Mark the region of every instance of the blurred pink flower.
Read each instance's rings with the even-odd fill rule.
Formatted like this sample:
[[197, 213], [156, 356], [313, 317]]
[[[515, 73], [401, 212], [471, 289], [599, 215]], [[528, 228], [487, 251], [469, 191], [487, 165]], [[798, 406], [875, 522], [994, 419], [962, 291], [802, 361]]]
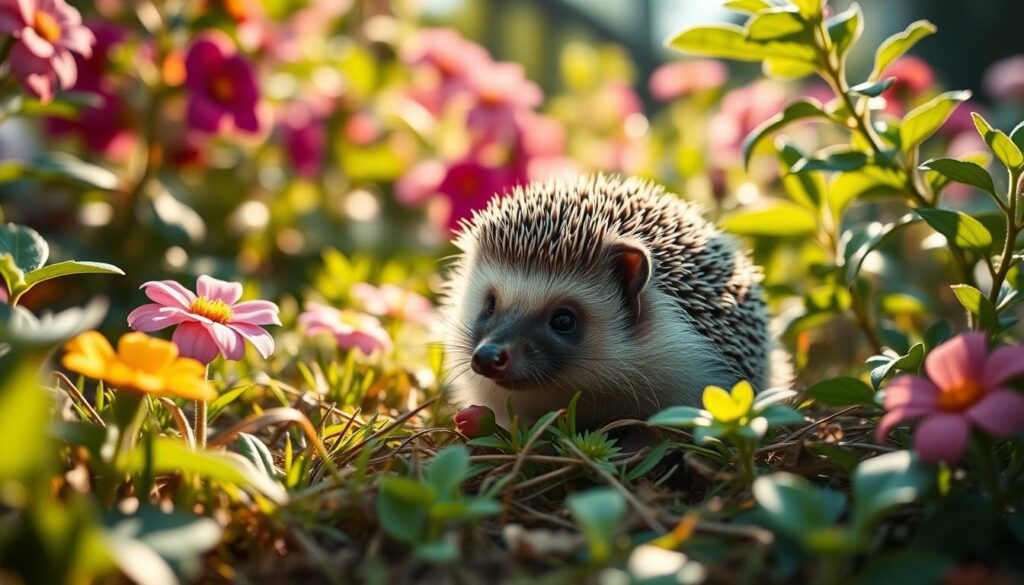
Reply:
[[0, 303], [6, 304], [8, 302], [9, 298], [6, 286], [6, 284], [0, 281]]
[[471, 71], [492, 66], [491, 56], [482, 46], [465, 39], [452, 29], [421, 29], [402, 49], [401, 56], [404, 62], [413, 66], [413, 82], [410, 91], [411, 97], [433, 114], [438, 114], [453, 97], [470, 91], [468, 76]]
[[316, 177], [320, 170], [322, 164], [326, 142], [326, 134], [323, 122], [314, 115], [311, 107], [302, 103], [296, 103], [288, 107], [281, 125], [283, 147], [289, 161], [297, 174], [308, 179]]
[[459, 411], [454, 417], [454, 421], [459, 432], [466, 437], [472, 439], [492, 435], [497, 431], [497, 426], [494, 411], [485, 406], [476, 405], [472, 405]]
[[366, 112], [357, 112], [347, 119], [344, 129], [344, 134], [347, 139], [358, 145], [366, 145], [380, 138], [382, 134], [382, 129], [379, 123], [373, 116]]
[[699, 60], [692, 60], [672, 62], [660, 66], [653, 72], [649, 80], [649, 88], [653, 98], [660, 101], [669, 101], [693, 92], [715, 89], [725, 84], [728, 79], [728, 67], [718, 60]]
[[366, 312], [376, 315], [385, 315], [413, 323], [423, 325], [428, 324], [434, 316], [433, 306], [428, 299], [412, 291], [406, 290], [392, 284], [383, 284], [378, 287], [368, 283], [356, 283], [351, 288], [351, 296], [358, 301]]
[[151, 332], [177, 325], [171, 340], [179, 347], [181, 355], [208, 364], [220, 353], [227, 359], [238, 360], [244, 356], [244, 339], [253, 344], [264, 359], [274, 352], [274, 338], [260, 326], [280, 324], [277, 304], [260, 300], [237, 303], [242, 294], [242, 284], [222, 281], [203, 274], [197, 279], [196, 294], [172, 280], [146, 282], [141, 287], [153, 302], [139, 307], [128, 315], [128, 324], [133, 330]]
[[185, 85], [188, 90], [187, 123], [189, 127], [203, 132], [214, 133], [220, 130], [225, 119], [230, 119], [236, 129], [255, 134], [261, 129], [257, 112], [260, 96], [257, 78], [252, 64], [237, 52], [230, 38], [221, 33], [207, 33], [195, 41], [189, 49], [185, 59], [186, 77]]
[[304, 312], [299, 315], [298, 320], [307, 336], [314, 336], [325, 332], [331, 334], [342, 348], [357, 348], [367, 357], [378, 350], [384, 353], [390, 352], [392, 348], [392, 340], [377, 318], [367, 314], [350, 310], [339, 310], [326, 305], [309, 301]]
[[963, 455], [967, 446], [971, 428], [975, 427], [998, 437], [1009, 437], [1024, 429], [1024, 394], [1007, 387], [1005, 382], [1024, 375], [1024, 345], [1000, 347], [990, 354], [986, 345], [986, 335], [982, 333], [966, 333], [957, 336], [934, 349], [926, 358], [925, 369], [929, 378], [905, 375], [895, 378], [887, 385], [884, 406], [887, 411], [876, 429], [876, 441], [882, 443], [893, 426], [908, 419], [923, 418], [914, 436], [914, 446], [924, 462], [944, 461], [956, 463]]
[[538, 156], [556, 156], [564, 154], [567, 140], [565, 127], [561, 120], [552, 116], [539, 114], [531, 110], [522, 110], [516, 113], [515, 118], [518, 137], [517, 141], [519, 156], [533, 157]]
[[896, 116], [902, 116], [919, 96], [930, 88], [935, 81], [934, 72], [929, 64], [921, 58], [910, 55], [896, 60], [882, 74], [882, 79], [894, 77], [896, 81], [882, 95], [886, 100], [886, 112]]
[[1001, 101], [1012, 101], [1024, 99], [1024, 55], [1014, 55], [995, 62], [986, 69], [983, 80], [983, 85], [990, 98]]
[[75, 85], [78, 73], [73, 54], [90, 56], [95, 39], [93, 33], [83, 25], [79, 11], [64, 0], [0, 0], [0, 35], [11, 35], [14, 40], [8, 59], [11, 73], [18, 79], [28, 92], [45, 102], [52, 101], [57, 88], [66, 89]]
[[512, 187], [519, 183], [525, 182], [525, 178], [508, 166], [490, 166], [469, 158], [450, 166], [444, 179], [438, 187], [438, 192], [444, 195], [450, 203], [450, 211], [448, 221], [448, 229], [455, 229], [461, 220], [469, 218], [474, 210], [482, 209], [494, 197], [503, 195]]
[[708, 130], [708, 140], [711, 151], [712, 162], [716, 165], [727, 168], [740, 163], [742, 141], [757, 125], [783, 109], [786, 101], [786, 91], [776, 82], [761, 80], [746, 86], [729, 91], [723, 98], [720, 109], [709, 121]]
[[415, 206], [427, 200], [432, 195], [436, 194], [447, 173], [447, 168], [442, 162], [435, 160], [424, 160], [416, 163], [400, 177], [396, 181], [394, 185], [394, 193], [396, 201], [406, 206]]
[[476, 101], [467, 114], [467, 124], [469, 128], [481, 134], [485, 140], [503, 140], [514, 138], [516, 117], [517, 112], [534, 108], [542, 102], [543, 95], [539, 87], [525, 77], [525, 70], [520, 64], [503, 62], [484, 67], [475, 68], [469, 72], [469, 83]]
[[96, 41], [91, 56], [85, 57], [76, 54], [75, 59], [78, 70], [78, 80], [72, 89], [96, 94], [100, 104], [81, 108], [74, 119], [47, 118], [45, 128], [50, 134], [57, 136], [72, 133], [79, 136], [89, 151], [101, 153], [110, 158], [122, 158], [130, 153], [135, 143], [135, 133], [132, 128], [134, 120], [131, 110], [127, 106], [111, 76], [107, 74], [110, 64], [110, 52], [125, 40], [128, 30], [118, 25], [100, 21], [87, 24], [95, 35]]

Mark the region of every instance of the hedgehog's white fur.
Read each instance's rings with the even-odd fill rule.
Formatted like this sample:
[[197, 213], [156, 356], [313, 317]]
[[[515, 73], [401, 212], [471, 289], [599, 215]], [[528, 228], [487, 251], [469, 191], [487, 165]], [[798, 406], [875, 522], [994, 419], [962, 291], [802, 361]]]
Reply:
[[[699, 405], [703, 387], [713, 384], [726, 387], [743, 378], [762, 389], [768, 381], [769, 343], [767, 318], [759, 287], [760, 273], [730, 239], [702, 218], [701, 209], [644, 180], [590, 175], [573, 181], [557, 180], [534, 184], [494, 200], [464, 225], [456, 244], [461, 250], [449, 274], [444, 303], [446, 359], [456, 402], [483, 404], [502, 414], [509, 398], [520, 416], [531, 420], [550, 410], [563, 407], [577, 390], [584, 392], [577, 412], [580, 420], [595, 424], [616, 418], [646, 417], [670, 405]], [[510, 391], [475, 373], [468, 366], [472, 351], [467, 325], [478, 315], [488, 286], [497, 282], [512, 306], [527, 306], [567, 291], [589, 309], [587, 359], [571, 365], [556, 379], [547, 381], [542, 388]], [[647, 247], [652, 259], [651, 280], [640, 296], [643, 324], [636, 326], [622, 309], [620, 284], [612, 279], [603, 254], [609, 244], [634, 240]]]

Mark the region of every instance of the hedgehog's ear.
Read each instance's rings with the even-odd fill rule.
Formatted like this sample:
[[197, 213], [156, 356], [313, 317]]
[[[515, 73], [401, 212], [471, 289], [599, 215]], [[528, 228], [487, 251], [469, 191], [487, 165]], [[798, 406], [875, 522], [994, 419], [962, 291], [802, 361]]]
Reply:
[[613, 262], [613, 266], [619, 280], [627, 307], [632, 313], [635, 322], [639, 320], [641, 307], [640, 302], [640, 295], [650, 281], [652, 259], [647, 247], [637, 240], [625, 239], [613, 242], [609, 246], [609, 252]]

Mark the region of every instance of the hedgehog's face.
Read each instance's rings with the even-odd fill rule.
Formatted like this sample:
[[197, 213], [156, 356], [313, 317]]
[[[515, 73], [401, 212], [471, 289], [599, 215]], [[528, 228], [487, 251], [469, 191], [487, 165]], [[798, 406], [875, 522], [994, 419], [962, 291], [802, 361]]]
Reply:
[[570, 393], [582, 389], [578, 384], [614, 357], [616, 344], [629, 335], [635, 320], [634, 310], [649, 274], [649, 258], [642, 248], [629, 248], [638, 253], [625, 255], [621, 249], [608, 247], [612, 258], [598, 269], [584, 273], [537, 270], [525, 271], [491, 262], [476, 264], [469, 275], [459, 318], [465, 324], [463, 342], [459, 346], [473, 372], [508, 390], [560, 389]]

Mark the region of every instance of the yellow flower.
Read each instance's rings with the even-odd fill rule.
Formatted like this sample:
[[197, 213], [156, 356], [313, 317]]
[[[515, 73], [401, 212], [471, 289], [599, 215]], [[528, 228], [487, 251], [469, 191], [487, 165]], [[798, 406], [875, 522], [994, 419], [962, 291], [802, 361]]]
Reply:
[[205, 367], [196, 360], [179, 357], [177, 346], [170, 342], [150, 337], [142, 333], [134, 332], [121, 336], [116, 353], [106, 338], [96, 331], [90, 331], [81, 334], [67, 343], [62, 363], [68, 369], [91, 378], [100, 379], [116, 388], [194, 400], [210, 400], [216, 397], [215, 389], [205, 378]]
[[740, 381], [728, 392], [722, 388], [715, 386], [706, 386], [703, 396], [703, 406], [718, 422], [727, 423], [736, 422], [749, 414], [754, 400], [754, 391], [748, 381]]

